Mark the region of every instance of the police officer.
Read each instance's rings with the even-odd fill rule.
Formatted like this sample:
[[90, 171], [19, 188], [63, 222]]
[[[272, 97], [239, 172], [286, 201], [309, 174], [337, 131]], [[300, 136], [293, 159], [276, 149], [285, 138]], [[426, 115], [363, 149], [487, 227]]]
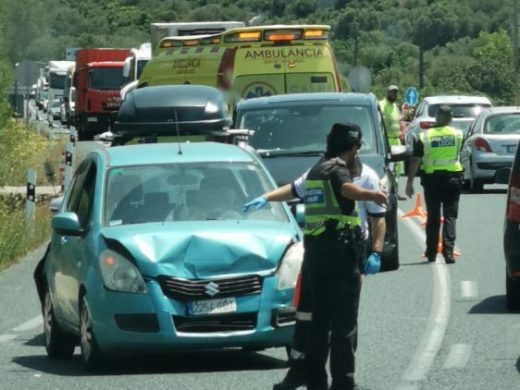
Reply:
[[[306, 384], [306, 372], [304, 360], [307, 337], [309, 332], [309, 327], [312, 317], [310, 282], [306, 263], [303, 263], [300, 275], [300, 293], [298, 300], [293, 341], [289, 357], [290, 367], [283, 380], [273, 386], [273, 390], [293, 390]], [[370, 254], [367, 259], [362, 255], [364, 262], [362, 269], [363, 273], [368, 275], [379, 272], [386, 228], [385, 217], [386, 207], [369, 201], [362, 201], [357, 203], [361, 226], [363, 242], [370, 246]], [[249, 208], [259, 209], [265, 206], [267, 202], [276, 201], [288, 201], [296, 198], [303, 202], [305, 194], [305, 184], [308, 171], [290, 184], [283, 186], [261, 196], [245, 204], [243, 209], [247, 212]], [[381, 187], [377, 173], [365, 164], [364, 165], [357, 156], [354, 161], [347, 166], [355, 183], [364, 189], [377, 190]]]
[[401, 144], [399, 136], [400, 134], [400, 127], [401, 113], [399, 107], [397, 103], [397, 99], [399, 88], [395, 85], [390, 85], [387, 90], [386, 97], [379, 101], [379, 105], [382, 113], [383, 114], [383, 118], [387, 132], [388, 140], [390, 145], [399, 145]]
[[354, 360], [357, 338], [357, 318], [361, 281], [358, 253], [358, 235], [360, 221], [356, 213], [355, 200], [369, 200], [384, 204], [387, 200], [387, 195], [381, 191], [367, 191], [352, 183], [347, 166], [355, 157], [361, 145], [362, 132], [358, 125], [335, 123], [327, 137], [327, 150], [325, 156], [311, 168], [307, 176], [305, 187], [304, 262], [309, 269], [312, 303], [312, 315], [309, 340], [306, 350], [307, 388], [311, 390], [328, 389], [325, 365], [330, 351], [330, 367], [332, 378], [332, 389], [355, 389], [354, 372], [355, 364]]
[[436, 123], [434, 127], [420, 133], [418, 138], [414, 140], [413, 156], [410, 161], [406, 191], [409, 198], [414, 194], [413, 180], [421, 164], [421, 183], [423, 187], [427, 212], [426, 235], [426, 248], [425, 255], [430, 262], [434, 262], [436, 258], [441, 218], [441, 205], [444, 222], [442, 233], [442, 251], [446, 263], [451, 264], [455, 262], [453, 254], [456, 236], [456, 221], [458, 213], [458, 205], [463, 182], [463, 170], [460, 160], [460, 153], [463, 137], [462, 131], [450, 126], [452, 115], [450, 106], [439, 106], [436, 115]]

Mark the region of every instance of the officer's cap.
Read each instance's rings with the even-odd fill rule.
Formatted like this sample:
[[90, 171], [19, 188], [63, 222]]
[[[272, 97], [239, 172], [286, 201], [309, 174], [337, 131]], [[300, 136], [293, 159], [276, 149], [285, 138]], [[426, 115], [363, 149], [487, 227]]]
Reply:
[[397, 85], [390, 85], [387, 90], [388, 91], [398, 91], [399, 89]]

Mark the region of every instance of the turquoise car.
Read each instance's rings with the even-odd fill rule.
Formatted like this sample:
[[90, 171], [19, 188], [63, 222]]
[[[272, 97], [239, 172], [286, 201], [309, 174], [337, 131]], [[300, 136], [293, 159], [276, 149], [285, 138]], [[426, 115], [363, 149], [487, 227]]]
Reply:
[[34, 273], [42, 307], [46, 348], [49, 358], [70, 358], [78, 343], [86, 370], [96, 369], [108, 355], [120, 354], [172, 352], [197, 348], [241, 347], [251, 349], [290, 346], [294, 322], [293, 292], [303, 255], [302, 232], [286, 204], [274, 203], [263, 209], [242, 212], [244, 202], [274, 188], [276, 184], [255, 154], [236, 145], [202, 142], [175, 144], [146, 144], [116, 147], [91, 152], [80, 165], [59, 209], [52, 221], [53, 234], [47, 252]]

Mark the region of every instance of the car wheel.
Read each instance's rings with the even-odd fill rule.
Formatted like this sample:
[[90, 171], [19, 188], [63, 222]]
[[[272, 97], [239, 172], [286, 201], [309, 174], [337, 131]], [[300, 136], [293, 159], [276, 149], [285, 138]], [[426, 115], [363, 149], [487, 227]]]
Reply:
[[47, 289], [45, 296], [42, 309], [43, 309], [43, 322], [46, 352], [49, 358], [54, 359], [66, 359], [72, 357], [76, 344], [76, 338], [62, 330], [57, 321], [54, 314], [54, 310], [52, 300], [49, 292]]
[[506, 270], [506, 301], [508, 309], [512, 311], [520, 311], [520, 280], [516, 280], [510, 277]]
[[81, 300], [80, 317], [80, 337], [81, 355], [84, 366], [87, 371], [94, 371], [99, 369], [103, 363], [104, 357], [97, 343], [94, 333], [91, 315], [85, 296], [83, 296]]

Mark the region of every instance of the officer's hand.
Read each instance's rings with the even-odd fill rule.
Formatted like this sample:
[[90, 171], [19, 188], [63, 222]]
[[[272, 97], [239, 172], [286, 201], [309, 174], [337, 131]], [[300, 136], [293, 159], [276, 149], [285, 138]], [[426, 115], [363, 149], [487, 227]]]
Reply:
[[406, 195], [410, 198], [413, 196], [415, 191], [414, 190], [413, 182], [411, 181], [407, 181], [407, 183], [405, 191]]
[[381, 265], [381, 256], [380, 254], [376, 252], [372, 252], [368, 257], [365, 263], [363, 273], [367, 275], [375, 274], [380, 271]]
[[388, 200], [388, 193], [385, 191], [380, 191], [375, 191], [374, 193], [374, 197], [373, 201], [378, 204], [383, 206], [387, 204]]
[[248, 213], [249, 208], [253, 207], [256, 211], [260, 209], [266, 205], [268, 201], [266, 196], [264, 195], [263, 195], [256, 198], [249, 202], [245, 203], [242, 207], [244, 213]]

